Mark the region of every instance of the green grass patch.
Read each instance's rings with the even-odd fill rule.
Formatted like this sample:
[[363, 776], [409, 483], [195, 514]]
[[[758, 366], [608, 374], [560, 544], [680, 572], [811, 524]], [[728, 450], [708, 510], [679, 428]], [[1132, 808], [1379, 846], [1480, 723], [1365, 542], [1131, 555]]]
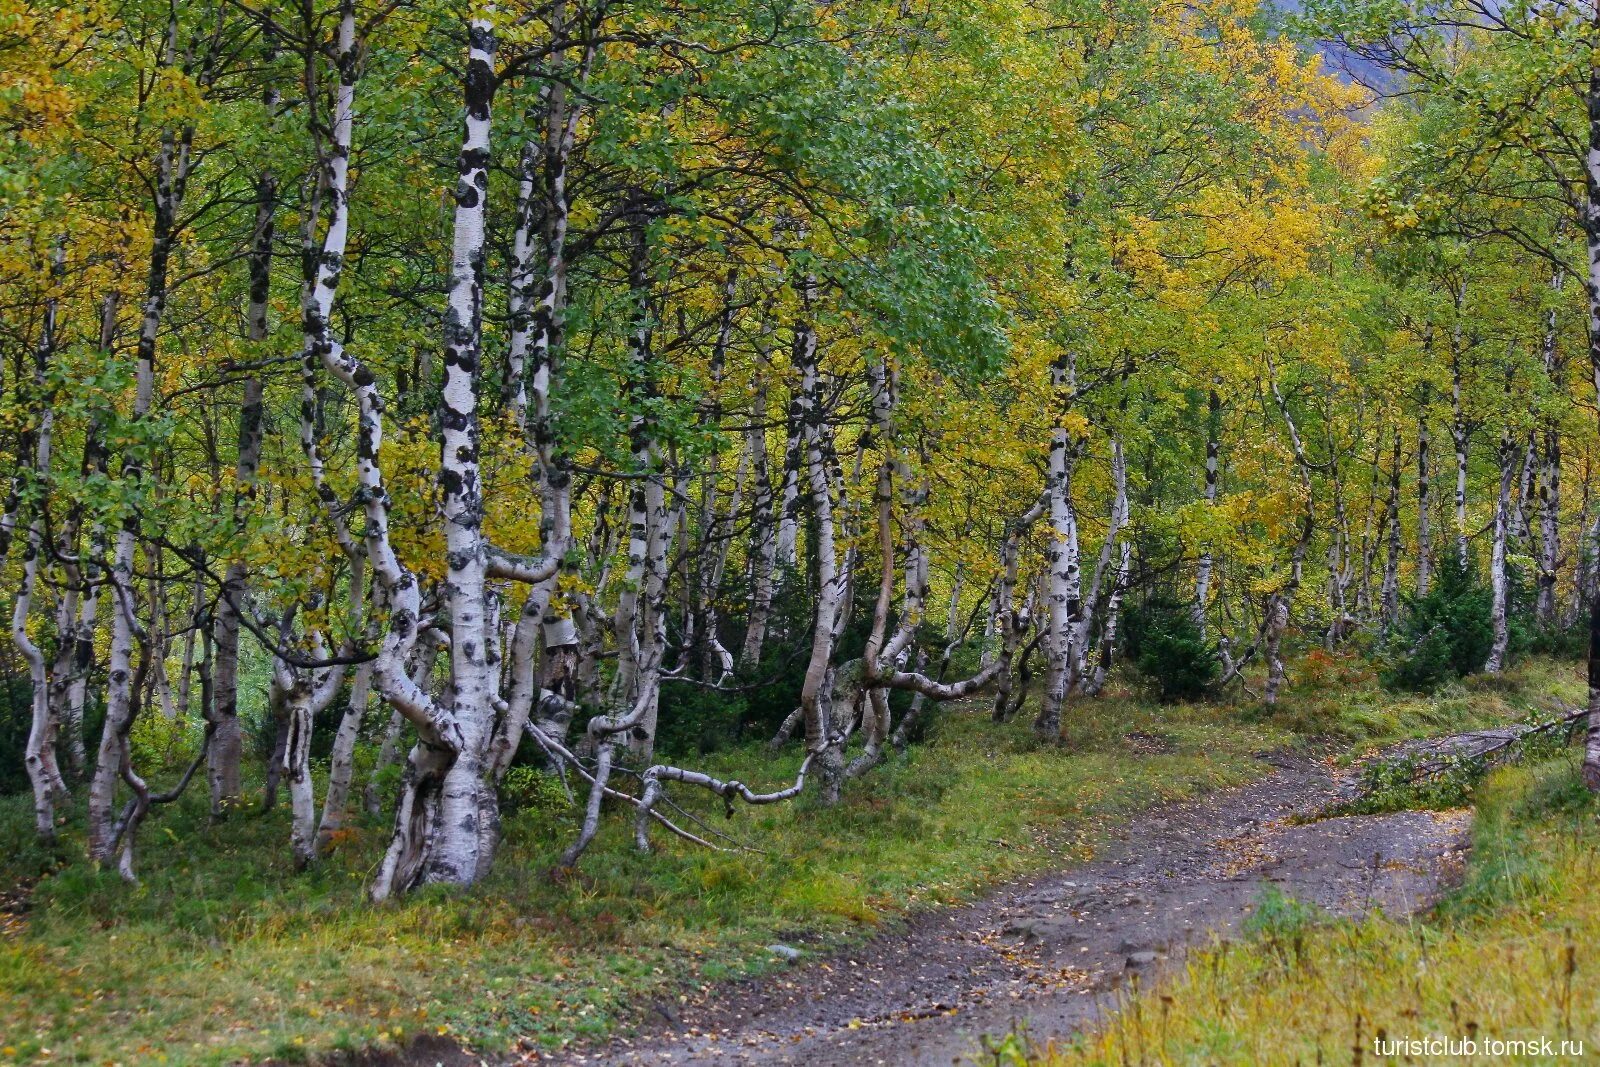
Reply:
[[[1292, 1064], [1371, 1062], [1586, 1062], [1584, 1056], [1559, 1054], [1559, 1041], [1581, 1041], [1590, 1060], [1600, 1046], [1600, 916], [1592, 902], [1600, 873], [1600, 804], [1580, 783], [1575, 753], [1493, 770], [1478, 787], [1474, 850], [1463, 884], [1423, 920], [1320, 921], [1283, 900], [1262, 902], [1244, 939], [1195, 955], [1176, 979], [1131, 997], [1100, 1031], [1045, 1050], [1035, 1061], [1053, 1067], [1140, 1064]], [[1374, 1040], [1431, 1036], [1514, 1042], [1553, 1041], [1554, 1055], [1394, 1058], [1377, 1056]]]

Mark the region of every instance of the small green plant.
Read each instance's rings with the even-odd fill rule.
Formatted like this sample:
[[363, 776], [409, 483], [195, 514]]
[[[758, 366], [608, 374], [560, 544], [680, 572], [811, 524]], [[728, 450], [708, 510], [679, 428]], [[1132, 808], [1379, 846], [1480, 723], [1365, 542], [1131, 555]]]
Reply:
[[1246, 938], [1264, 947], [1282, 964], [1297, 963], [1303, 959], [1307, 931], [1323, 919], [1323, 913], [1316, 907], [1284, 893], [1274, 886], [1267, 886], [1260, 893], [1242, 927]]
[[1474, 568], [1451, 555], [1442, 560], [1433, 585], [1424, 596], [1407, 598], [1404, 620], [1380, 654], [1385, 664], [1379, 675], [1384, 687], [1397, 690], [1432, 691], [1446, 682], [1479, 670], [1486, 660], [1493, 641], [1491, 613], [1492, 596], [1488, 588], [1479, 582]]
[[182, 718], [168, 718], [161, 714], [140, 714], [130, 730], [129, 741], [133, 766], [150, 769], [173, 770], [193, 758], [197, 745], [198, 731]]
[[1373, 760], [1362, 771], [1360, 797], [1336, 809], [1339, 814], [1380, 814], [1411, 810], [1448, 810], [1471, 804], [1476, 785], [1486, 771], [1486, 762], [1482, 757], [1455, 755], [1421, 757], [1413, 755], [1402, 758]]
[[1157, 595], [1146, 600], [1130, 612], [1127, 625], [1129, 656], [1140, 673], [1155, 683], [1163, 703], [1198, 698], [1206, 692], [1220, 670], [1216, 645], [1205, 639], [1194, 617], [1192, 606], [1170, 597]]
[[557, 775], [530, 766], [521, 765], [511, 767], [500, 782], [499, 795], [502, 807], [507, 811], [561, 812], [570, 807], [571, 802]]

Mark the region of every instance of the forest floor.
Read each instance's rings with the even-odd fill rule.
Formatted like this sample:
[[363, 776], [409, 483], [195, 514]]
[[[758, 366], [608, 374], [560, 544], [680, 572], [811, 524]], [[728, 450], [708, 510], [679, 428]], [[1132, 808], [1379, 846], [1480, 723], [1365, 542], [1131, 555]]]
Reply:
[[[723, 818], [698, 796], [681, 802], [762, 851], [712, 853], [663, 840], [649, 857], [631, 850], [631, 820], [612, 817], [575, 878], [550, 879], [548, 871], [573, 830], [566, 804], [535, 803], [507, 815], [505, 843], [490, 880], [470, 893], [422, 892], [377, 909], [362, 894], [387, 832], [382, 819], [359, 824], [335, 855], [305, 875], [290, 868], [286, 812], [244, 813], [212, 826], [197, 795], [155, 816], [142, 835], [137, 888], [83, 864], [78, 823], [53, 853], [29, 845], [27, 797], [0, 798], [0, 901], [0, 1062], [225, 1064], [316, 1059], [344, 1050], [353, 1062], [478, 1062], [451, 1053], [467, 1047], [492, 1060], [539, 1056], [572, 1063], [609, 1040], [702, 1019], [699, 1002], [753, 996], [748, 978], [780, 984], [819, 974], [943, 928], [977, 936], [992, 915], [994, 939], [953, 941], [945, 971], [1021, 960], [962, 1003], [998, 1035], [1012, 1023], [1012, 990], [1060, 987], [1103, 956], [1108, 968], [1184, 942], [1157, 914], [1162, 853], [1137, 845], [1156, 837], [1171, 868], [1253, 863], [1256, 849], [1320, 853], [1339, 838], [1330, 825], [1312, 832], [1274, 821], [1326, 789], [1340, 762], [1381, 743], [1512, 722], [1582, 695], [1579, 666], [1536, 659], [1497, 680], [1473, 682], [1427, 698], [1383, 693], [1362, 660], [1310, 655], [1298, 665], [1293, 698], [1274, 711], [1250, 703], [1161, 706], [1127, 690], [1074, 707], [1063, 746], [1035, 743], [1025, 720], [996, 726], [975, 705], [939, 716], [929, 736], [852, 786], [835, 809], [802, 801]], [[1425, 816], [1386, 823], [1379, 843], [1352, 821], [1343, 852], [1356, 866], [1316, 876], [1329, 894], [1364, 893], [1373, 850], [1402, 861], [1454, 836], [1454, 824]], [[791, 774], [796, 757], [753, 744], [695, 759], [696, 764], [763, 784]], [[1130, 883], [1081, 924], [1127, 922], [1129, 928], [1067, 945], [1060, 921], [1089, 889], [1091, 872]], [[1252, 879], [1226, 883], [1230, 897], [1195, 901], [1191, 928], [1201, 930], [1260, 891]], [[895, 1009], [860, 979], [842, 1028]], [[1427, 883], [1398, 878], [1395, 900], [1425, 894]], [[1059, 899], [1027, 898], [1027, 885], [1060, 889]], [[799, 948], [801, 959], [786, 964], [771, 945]]]
[[1273, 773], [1195, 804], [1171, 805], [1132, 820], [1106, 843], [1095, 862], [1014, 882], [968, 906], [923, 914], [906, 926], [791, 972], [698, 997], [642, 1040], [619, 1040], [584, 1062], [610, 1064], [803, 1064], [820, 1067], [994, 1062], [996, 1052], [1041, 1037], [1069, 1034], [1106, 1016], [1127, 976], [1151, 977], [1194, 945], [1235, 933], [1253, 912], [1290, 899], [1340, 917], [1407, 916], [1434, 902], [1447, 882], [1460, 875], [1471, 817], [1465, 810], [1314, 818], [1351, 794], [1353, 768], [1337, 768], [1332, 760], [1285, 754], [1269, 757]]

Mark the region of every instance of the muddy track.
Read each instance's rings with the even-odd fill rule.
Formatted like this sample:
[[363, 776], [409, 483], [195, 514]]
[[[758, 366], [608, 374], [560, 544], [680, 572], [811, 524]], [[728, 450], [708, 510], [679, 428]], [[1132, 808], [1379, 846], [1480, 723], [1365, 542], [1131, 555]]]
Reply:
[[686, 1004], [659, 1004], [637, 1034], [592, 1049], [555, 1054], [555, 1062], [616, 1065], [806, 1064], [810, 1067], [976, 1063], [985, 1039], [1020, 1029], [1037, 1040], [1078, 1030], [1107, 1010], [1113, 991], [1132, 974], [1153, 975], [1181, 958], [1188, 947], [1235, 931], [1266, 885], [1345, 917], [1377, 909], [1407, 915], [1431, 903], [1459, 868], [1468, 842], [1470, 814], [1410, 812], [1304, 821], [1351, 792], [1350, 774], [1308, 757], [1273, 755], [1273, 772], [1252, 784], [1137, 816], [1107, 843], [1096, 861], [1002, 885], [977, 903], [924, 913], [852, 950], [823, 958], [798, 960], [780, 973], [721, 987]]

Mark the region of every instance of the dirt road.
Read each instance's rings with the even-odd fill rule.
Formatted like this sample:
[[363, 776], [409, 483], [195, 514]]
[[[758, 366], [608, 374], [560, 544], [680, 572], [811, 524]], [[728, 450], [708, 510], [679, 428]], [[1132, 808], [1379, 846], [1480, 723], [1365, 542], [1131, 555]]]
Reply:
[[561, 1062], [615, 1065], [804, 1064], [811, 1067], [980, 1063], [984, 1040], [1019, 1028], [1039, 1040], [1079, 1029], [1108, 1007], [1110, 994], [1131, 974], [1152, 975], [1181, 957], [1187, 947], [1236, 930], [1267, 885], [1339, 915], [1410, 913], [1430, 903], [1459, 866], [1467, 844], [1469, 813], [1413, 813], [1335, 818], [1301, 824], [1292, 820], [1321, 811], [1350, 784], [1325, 763], [1301, 757], [1273, 756], [1274, 772], [1252, 784], [1134, 818], [1094, 862], [1005, 885], [974, 904], [925, 914], [847, 953], [816, 959], [802, 957], [775, 975], [718, 989], [689, 1005], [662, 1005], [641, 1032], [587, 1052], [562, 1054]]

